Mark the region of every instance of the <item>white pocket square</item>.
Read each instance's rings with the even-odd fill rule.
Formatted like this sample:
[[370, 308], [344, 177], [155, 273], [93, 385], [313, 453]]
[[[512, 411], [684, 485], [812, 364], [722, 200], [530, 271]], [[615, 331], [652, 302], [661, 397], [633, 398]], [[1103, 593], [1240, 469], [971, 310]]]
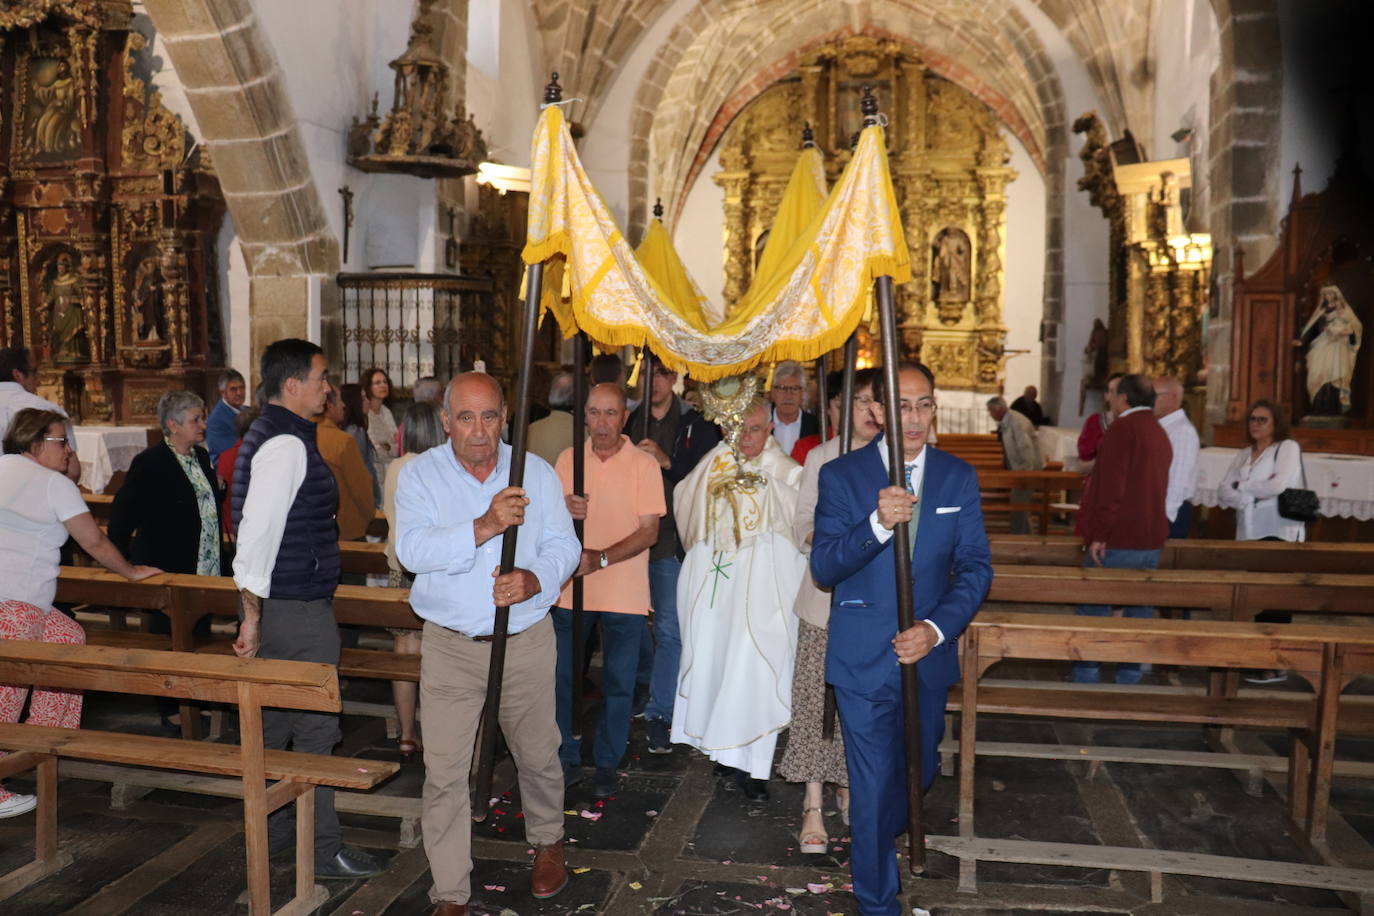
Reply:
[[960, 506], [950, 506], [948, 507], [936, 507], [936, 514], [943, 514], [956, 513], [962, 510]]

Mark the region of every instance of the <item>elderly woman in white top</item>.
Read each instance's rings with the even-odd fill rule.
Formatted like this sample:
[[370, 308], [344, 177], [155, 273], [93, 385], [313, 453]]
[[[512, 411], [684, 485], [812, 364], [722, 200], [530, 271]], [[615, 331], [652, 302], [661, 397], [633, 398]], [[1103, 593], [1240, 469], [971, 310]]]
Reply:
[[[66, 475], [75, 456], [67, 439], [66, 417], [54, 411], [27, 408], [17, 412], [3, 440], [5, 454], [0, 457], [0, 639], [79, 645], [86, 641], [81, 626], [53, 608], [59, 567], [59, 550], [70, 534], [89, 555], [112, 571], [136, 581], [161, 572], [153, 567], [131, 565], [99, 529], [76, 486]], [[34, 690], [26, 722], [53, 727], [79, 728], [83, 695], [79, 691]], [[0, 722], [17, 722], [30, 690], [22, 686], [0, 686]], [[37, 800], [32, 796], [14, 794], [0, 787], [0, 817], [11, 817], [32, 810]]]
[[[1247, 430], [1249, 445], [1238, 453], [1218, 489], [1218, 501], [1221, 505], [1234, 508], [1237, 514], [1237, 540], [1278, 540], [1296, 542], [1305, 541], [1305, 523], [1281, 517], [1278, 508], [1279, 496], [1285, 489], [1303, 487], [1303, 472], [1300, 445], [1291, 437], [1287, 414], [1283, 408], [1266, 399], [1261, 399], [1252, 404], [1247, 414]], [[1282, 672], [1264, 671], [1246, 677], [1250, 683], [1273, 683], [1286, 679]], [[1269, 611], [1257, 615], [1258, 622], [1291, 622], [1291, 613]]]

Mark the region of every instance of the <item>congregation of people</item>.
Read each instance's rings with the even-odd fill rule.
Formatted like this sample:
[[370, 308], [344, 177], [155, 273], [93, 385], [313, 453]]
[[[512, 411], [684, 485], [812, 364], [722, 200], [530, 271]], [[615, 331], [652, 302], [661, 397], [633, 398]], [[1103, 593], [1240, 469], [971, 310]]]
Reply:
[[[937, 420], [936, 379], [924, 364], [900, 364], [894, 391], [874, 369], [856, 371], [848, 406], [838, 371], [816, 382], [825, 425], [807, 405], [807, 371], [797, 362], [779, 364], [732, 445], [689, 399], [673, 369], [654, 364], [633, 401], [618, 356], [593, 358], [582, 404], [571, 372], [552, 376], [544, 414], [530, 425], [523, 483], [511, 487], [510, 407], [500, 383], [480, 371], [416, 381], [404, 402], [380, 367], [341, 384], [317, 344], [289, 338], [266, 347], [252, 407], [243, 375], [225, 371], [212, 407], [191, 391], [164, 394], [156, 409], [163, 439], [133, 461], [102, 532], [76, 484], [73, 431], [63, 409], [39, 398], [25, 350], [0, 350], [0, 582], [0, 638], [83, 643], [82, 628], [54, 606], [61, 547], [70, 537], [97, 562], [133, 581], [164, 572], [233, 577], [243, 605], [233, 650], [240, 656], [338, 663], [343, 640], [331, 604], [342, 573], [339, 542], [362, 540], [379, 509], [386, 515], [387, 586], [405, 588], [421, 628], [393, 630], [395, 652], [420, 656], [420, 681], [393, 684], [402, 759], [423, 758], [423, 840], [434, 882], [429, 895], [437, 916], [463, 916], [473, 893], [469, 778], [484, 704], [496, 608], [510, 608], [499, 724], [517, 768], [534, 897], [553, 897], [568, 883], [563, 831], [566, 790], [587, 779], [594, 798], [616, 796], [634, 717], [643, 716], [650, 754], [703, 753], [746, 802], [767, 800], [772, 777], [805, 785], [797, 843], [804, 854], [826, 850], [825, 786], [852, 838], [853, 889], [863, 914], [902, 913], [895, 841], [906, 828], [908, 767], [902, 737], [901, 665], [920, 662], [921, 773], [927, 790], [937, 774], [947, 692], [960, 678], [957, 641], [986, 597], [993, 575], [977, 475], [968, 463], [929, 444]], [[1154, 569], [1166, 539], [1188, 536], [1200, 446], [1177, 379], [1117, 374], [1077, 440], [1085, 487], [1076, 524], [1088, 567]], [[1304, 526], [1279, 515], [1278, 494], [1302, 483], [1302, 457], [1281, 405], [1258, 400], [1246, 415], [1249, 438], [1224, 479], [1219, 498], [1237, 512], [1237, 539], [1303, 540]], [[987, 400], [1009, 471], [1045, 468], [1035, 428], [1047, 422], [1033, 386], [1012, 402]], [[343, 844], [331, 789], [315, 790], [316, 875], [357, 879], [382, 872], [384, 861]], [[265, 747], [329, 754], [341, 738], [338, 715], [269, 709], [262, 712]], [[892, 542], [899, 524], [911, 544], [916, 624], [898, 632]], [[34, 690], [27, 722], [78, 728], [81, 693]], [[599, 719], [593, 731], [577, 727], [590, 646], [600, 646]], [[904, 486], [890, 486], [885, 404], [893, 401], [901, 419]], [[292, 847], [296, 829], [286, 808], [269, 819], [269, 849]], [[0, 687], [0, 721], [18, 721], [28, 691]], [[35, 798], [0, 790], [0, 818], [31, 811]], [[574, 486], [574, 414], [586, 423], [581, 490]], [[500, 572], [502, 535], [518, 531], [513, 571]], [[160, 727], [179, 734], [175, 703], [159, 702]], [[1073, 681], [1099, 681], [1097, 663], [1075, 662]], [[1117, 683], [1139, 683], [1141, 665], [1117, 664]], [[574, 640], [573, 582], [581, 580], [581, 634]], [[827, 684], [838, 712], [832, 736], [825, 729]], [[1011, 514], [1012, 532], [1030, 532], [1027, 513]], [[1079, 615], [1110, 615], [1108, 605], [1081, 605]], [[154, 611], [152, 632], [170, 632], [168, 618]], [[852, 418], [849, 442], [837, 436], [844, 411]], [[1123, 607], [1126, 616], [1152, 616], [1153, 607]], [[1254, 672], [1255, 681], [1280, 679], [1283, 672]], [[210, 616], [195, 631], [210, 636]]]

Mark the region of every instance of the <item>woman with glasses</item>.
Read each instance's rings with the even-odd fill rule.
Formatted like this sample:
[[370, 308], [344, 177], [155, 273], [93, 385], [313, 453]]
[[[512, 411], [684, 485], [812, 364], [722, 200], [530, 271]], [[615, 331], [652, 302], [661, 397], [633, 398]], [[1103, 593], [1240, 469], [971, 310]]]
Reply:
[[[161, 571], [152, 567], [131, 565], [98, 527], [76, 485], [66, 476], [74, 455], [66, 436], [66, 417], [54, 411], [26, 408], [16, 413], [3, 441], [4, 456], [0, 456], [0, 638], [74, 645], [85, 644], [84, 632], [75, 622], [53, 608], [59, 567], [59, 550], [70, 535], [91, 556], [112, 571], [136, 582]], [[29, 705], [28, 723], [53, 727], [77, 728], [80, 722], [82, 696], [79, 691], [35, 690]], [[30, 690], [22, 686], [0, 686], [0, 721], [16, 723]], [[24, 814], [36, 806], [35, 796], [13, 794], [0, 786], [0, 818]]]
[[[203, 576], [222, 576], [228, 571], [222, 551], [222, 488], [205, 444], [208, 424], [203, 398], [189, 390], [163, 393], [156, 408], [163, 439], [134, 458], [125, 481], [113, 499], [108, 530], [110, 541], [134, 562], [153, 564], [167, 572]], [[181, 733], [176, 701], [164, 697], [156, 699], [163, 729], [174, 736]], [[151, 633], [171, 634], [171, 623], [165, 612], [153, 611], [149, 627]], [[210, 637], [210, 618], [207, 614], [195, 622], [193, 633], [200, 638]]]
[[[1281, 517], [1278, 507], [1279, 496], [1285, 489], [1303, 487], [1302, 451], [1296, 440], [1290, 438], [1290, 428], [1286, 410], [1268, 399], [1254, 401], [1247, 414], [1247, 435], [1249, 446], [1240, 450], [1218, 488], [1218, 504], [1237, 510], [1237, 540], [1278, 540], [1296, 542], [1305, 541], [1305, 523]], [[1275, 671], [1262, 671], [1245, 677], [1249, 683], [1275, 683], [1286, 679], [1286, 673]], [[1268, 611], [1256, 616], [1257, 622], [1291, 623], [1291, 613]]]

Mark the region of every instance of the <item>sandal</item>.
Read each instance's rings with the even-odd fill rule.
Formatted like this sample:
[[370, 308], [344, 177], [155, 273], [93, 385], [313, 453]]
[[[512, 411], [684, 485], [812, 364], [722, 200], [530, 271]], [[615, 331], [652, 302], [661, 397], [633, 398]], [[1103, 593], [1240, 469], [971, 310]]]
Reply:
[[[821, 807], [804, 807], [802, 828], [798, 836], [800, 852], [804, 854], [817, 854], [826, 852], [828, 836], [825, 830], [823, 818], [821, 828], [817, 830], [806, 830], [806, 817], [814, 812], [821, 818]], [[808, 843], [807, 839], [814, 840]], [[815, 841], [818, 836], [820, 841]]]
[[850, 798], [847, 792], [843, 799], [843, 804], [841, 804], [841, 799], [837, 790], [836, 795], [836, 807], [843, 823], [848, 827], [850, 824]]
[[415, 754], [423, 752], [423, 748], [419, 741], [407, 739], [400, 739], [398, 742], [398, 751], [403, 761], [408, 762]]

